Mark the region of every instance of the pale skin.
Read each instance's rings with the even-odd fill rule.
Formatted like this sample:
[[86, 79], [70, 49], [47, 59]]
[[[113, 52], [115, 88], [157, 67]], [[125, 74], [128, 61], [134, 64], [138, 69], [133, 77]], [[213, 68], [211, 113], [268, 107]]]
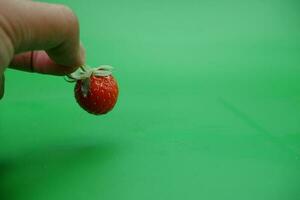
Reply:
[[4, 92], [4, 72], [7, 67], [25, 71], [37, 72], [42, 74], [63, 75], [69, 74], [84, 64], [85, 59], [84, 51], [80, 43], [79, 36], [79, 25], [77, 17], [70, 8], [62, 5], [50, 4], [38, 2], [34, 2], [29, 0], [0, 0], [0, 100], [3, 96]]

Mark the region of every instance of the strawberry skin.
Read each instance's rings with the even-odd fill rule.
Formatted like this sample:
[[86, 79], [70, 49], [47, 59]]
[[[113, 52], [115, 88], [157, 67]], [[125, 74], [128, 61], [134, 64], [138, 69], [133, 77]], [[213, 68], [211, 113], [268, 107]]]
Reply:
[[99, 115], [104, 114], [112, 110], [115, 105], [117, 101], [119, 91], [118, 86], [116, 81], [112, 75], [106, 76], [98, 76], [92, 75], [89, 79], [82, 80], [78, 80], [75, 86], [74, 93], [75, 91], [75, 97], [77, 102], [83, 109], [92, 114]]

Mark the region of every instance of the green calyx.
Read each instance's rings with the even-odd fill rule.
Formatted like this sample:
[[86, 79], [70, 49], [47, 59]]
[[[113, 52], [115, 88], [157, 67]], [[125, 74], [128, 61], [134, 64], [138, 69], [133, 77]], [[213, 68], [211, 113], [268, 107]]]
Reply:
[[97, 76], [108, 76], [112, 74], [113, 67], [109, 65], [102, 65], [98, 67], [92, 68], [86, 65], [83, 65], [74, 72], [73, 73], [66, 76], [65, 75], [65, 80], [68, 82], [75, 82], [78, 80], [82, 80], [89, 79], [92, 75]]

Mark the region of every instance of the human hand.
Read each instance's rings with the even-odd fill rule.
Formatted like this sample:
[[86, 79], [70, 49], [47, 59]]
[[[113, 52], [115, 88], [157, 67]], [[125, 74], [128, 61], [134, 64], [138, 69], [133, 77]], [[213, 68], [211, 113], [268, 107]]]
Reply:
[[4, 92], [4, 74], [5, 68], [9, 66], [13, 68], [21, 70], [46, 74], [63, 75], [71, 73], [84, 64], [85, 59], [84, 52], [79, 39], [79, 25], [78, 20], [72, 10], [62, 5], [51, 4], [38, 2], [34, 2], [29, 0], [0, 0], [0, 100]]

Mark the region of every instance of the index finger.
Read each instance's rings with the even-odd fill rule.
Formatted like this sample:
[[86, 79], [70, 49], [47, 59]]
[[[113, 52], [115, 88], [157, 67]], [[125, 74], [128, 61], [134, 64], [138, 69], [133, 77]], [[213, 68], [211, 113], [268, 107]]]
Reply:
[[[13, 45], [15, 54], [34, 50], [45, 50], [51, 60], [60, 66], [76, 68], [84, 64], [84, 54], [80, 45], [79, 36], [79, 24], [76, 16], [71, 9], [61, 5], [27, 1], [18, 1], [18, 4], [16, 8], [15, 1], [17, 0], [11, 0], [4, 13], [6, 17], [5, 29]], [[22, 63], [18, 63], [14, 62], [15, 68], [22, 69]], [[12, 17], [10, 13], [15, 13]], [[43, 70], [47, 73], [47, 68]]]

